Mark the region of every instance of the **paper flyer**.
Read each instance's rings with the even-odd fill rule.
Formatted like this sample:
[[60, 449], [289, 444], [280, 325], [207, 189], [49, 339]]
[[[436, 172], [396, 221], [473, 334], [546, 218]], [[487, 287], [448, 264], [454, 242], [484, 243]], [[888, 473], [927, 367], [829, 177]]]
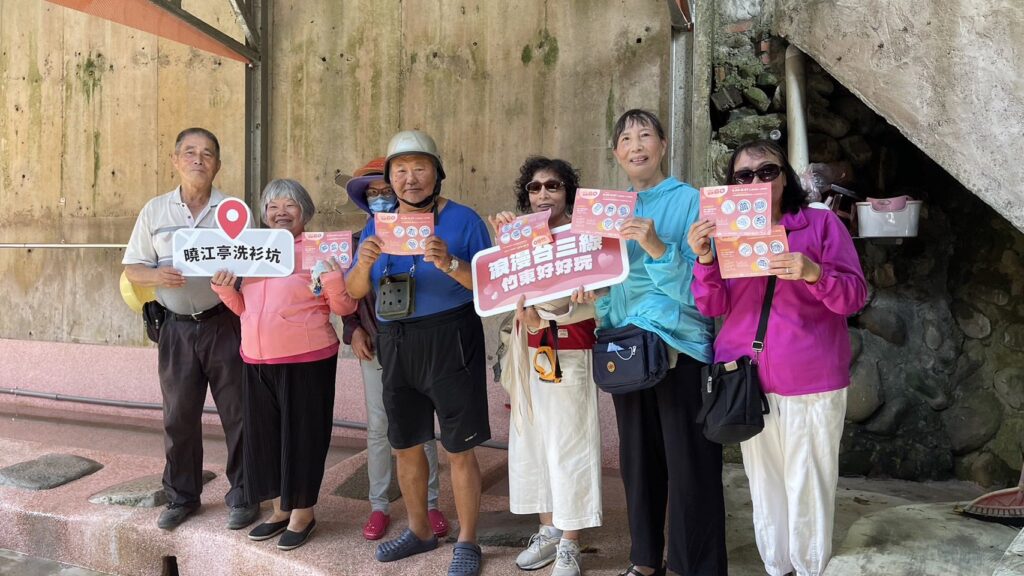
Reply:
[[771, 226], [771, 234], [762, 236], [746, 236], [715, 239], [715, 246], [722, 278], [743, 278], [769, 275], [769, 257], [787, 252], [789, 248], [785, 228], [780, 225]]
[[402, 256], [424, 254], [426, 239], [434, 234], [434, 215], [430, 213], [413, 213], [409, 214], [391, 213], [377, 213], [375, 217], [375, 225], [376, 235], [384, 242], [383, 253]]
[[571, 230], [576, 234], [584, 234], [615, 238], [621, 238], [620, 230], [624, 221], [633, 216], [636, 200], [636, 194], [631, 192], [611, 190], [587, 189], [581, 188], [576, 192]]
[[550, 216], [550, 209], [542, 212], [520, 216], [510, 223], [502, 225], [498, 234], [497, 243], [502, 252], [514, 252], [546, 244], [552, 242], [552, 235], [548, 223]]
[[302, 269], [311, 271], [318, 261], [325, 260], [334, 257], [341, 268], [347, 269], [351, 266], [353, 254], [352, 245], [352, 231], [335, 231], [331, 232], [303, 232], [303, 246]]
[[769, 233], [772, 210], [771, 201], [771, 183], [766, 183], [755, 184], [706, 187], [700, 189], [700, 215], [702, 219], [707, 219], [716, 224], [715, 237], [760, 236]]

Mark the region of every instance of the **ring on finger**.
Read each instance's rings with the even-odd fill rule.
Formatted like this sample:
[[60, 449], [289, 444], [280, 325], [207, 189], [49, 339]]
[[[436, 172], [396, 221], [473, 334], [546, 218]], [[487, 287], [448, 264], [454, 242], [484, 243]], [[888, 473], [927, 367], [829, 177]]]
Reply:
[[786, 269], [786, 273], [787, 275], [790, 274], [790, 268], [787, 267]]

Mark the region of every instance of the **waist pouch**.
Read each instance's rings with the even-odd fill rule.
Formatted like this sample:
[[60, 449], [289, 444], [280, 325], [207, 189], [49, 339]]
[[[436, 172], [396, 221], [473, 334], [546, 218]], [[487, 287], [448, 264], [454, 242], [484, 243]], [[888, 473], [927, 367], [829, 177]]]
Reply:
[[167, 309], [156, 300], [152, 300], [143, 304], [143, 317], [146, 333], [149, 339], [155, 343], [158, 343], [159, 339], [160, 330], [166, 318]]
[[664, 378], [669, 368], [668, 350], [665, 344], [657, 334], [632, 325], [620, 328], [601, 330], [597, 330], [597, 340], [592, 349], [594, 381], [600, 389], [611, 394], [624, 394], [652, 387]]
[[376, 313], [382, 320], [397, 320], [409, 317], [414, 313], [415, 279], [411, 274], [405, 273], [391, 276], [387, 276], [381, 280], [376, 302]]

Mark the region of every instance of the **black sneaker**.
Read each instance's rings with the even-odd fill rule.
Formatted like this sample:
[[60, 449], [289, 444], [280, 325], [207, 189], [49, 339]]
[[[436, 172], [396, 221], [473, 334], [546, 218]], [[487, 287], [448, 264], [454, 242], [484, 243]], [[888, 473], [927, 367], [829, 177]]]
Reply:
[[237, 530], [248, 526], [257, 520], [259, 516], [259, 504], [252, 504], [254, 505], [233, 506], [229, 508], [227, 524], [227, 528], [231, 530]]
[[306, 543], [316, 526], [316, 522], [314, 518], [302, 532], [294, 532], [290, 530], [285, 530], [278, 542], [277, 548], [281, 550], [291, 550], [299, 547]]
[[199, 505], [184, 505], [173, 503], [169, 503], [166, 508], [160, 515], [157, 524], [160, 529], [167, 530], [172, 530], [182, 523], [187, 517], [198, 509]]

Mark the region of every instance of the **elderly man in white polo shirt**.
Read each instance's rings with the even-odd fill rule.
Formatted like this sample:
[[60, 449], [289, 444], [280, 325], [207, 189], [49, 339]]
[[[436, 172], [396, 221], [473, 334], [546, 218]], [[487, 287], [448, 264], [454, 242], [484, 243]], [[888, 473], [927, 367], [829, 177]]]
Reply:
[[229, 509], [227, 528], [239, 529], [251, 524], [258, 517], [258, 504], [248, 505], [242, 486], [242, 427], [243, 397], [239, 318], [228, 311], [211, 288], [209, 278], [186, 278], [172, 266], [172, 238], [175, 230], [186, 228], [215, 228], [217, 205], [226, 197], [212, 185], [221, 166], [219, 142], [214, 134], [202, 128], [190, 128], [181, 132], [176, 139], [172, 164], [182, 183], [176, 189], [150, 200], [139, 215], [123, 259], [126, 277], [137, 286], [156, 287], [157, 300], [166, 310], [166, 319], [159, 334], [159, 374], [164, 410], [165, 449], [166, 459], [162, 482], [170, 503], [158, 519], [158, 527], [167, 530], [175, 528], [200, 506], [203, 452], [201, 417], [209, 383], [225, 432], [228, 451], [227, 474], [231, 487], [224, 499]]

